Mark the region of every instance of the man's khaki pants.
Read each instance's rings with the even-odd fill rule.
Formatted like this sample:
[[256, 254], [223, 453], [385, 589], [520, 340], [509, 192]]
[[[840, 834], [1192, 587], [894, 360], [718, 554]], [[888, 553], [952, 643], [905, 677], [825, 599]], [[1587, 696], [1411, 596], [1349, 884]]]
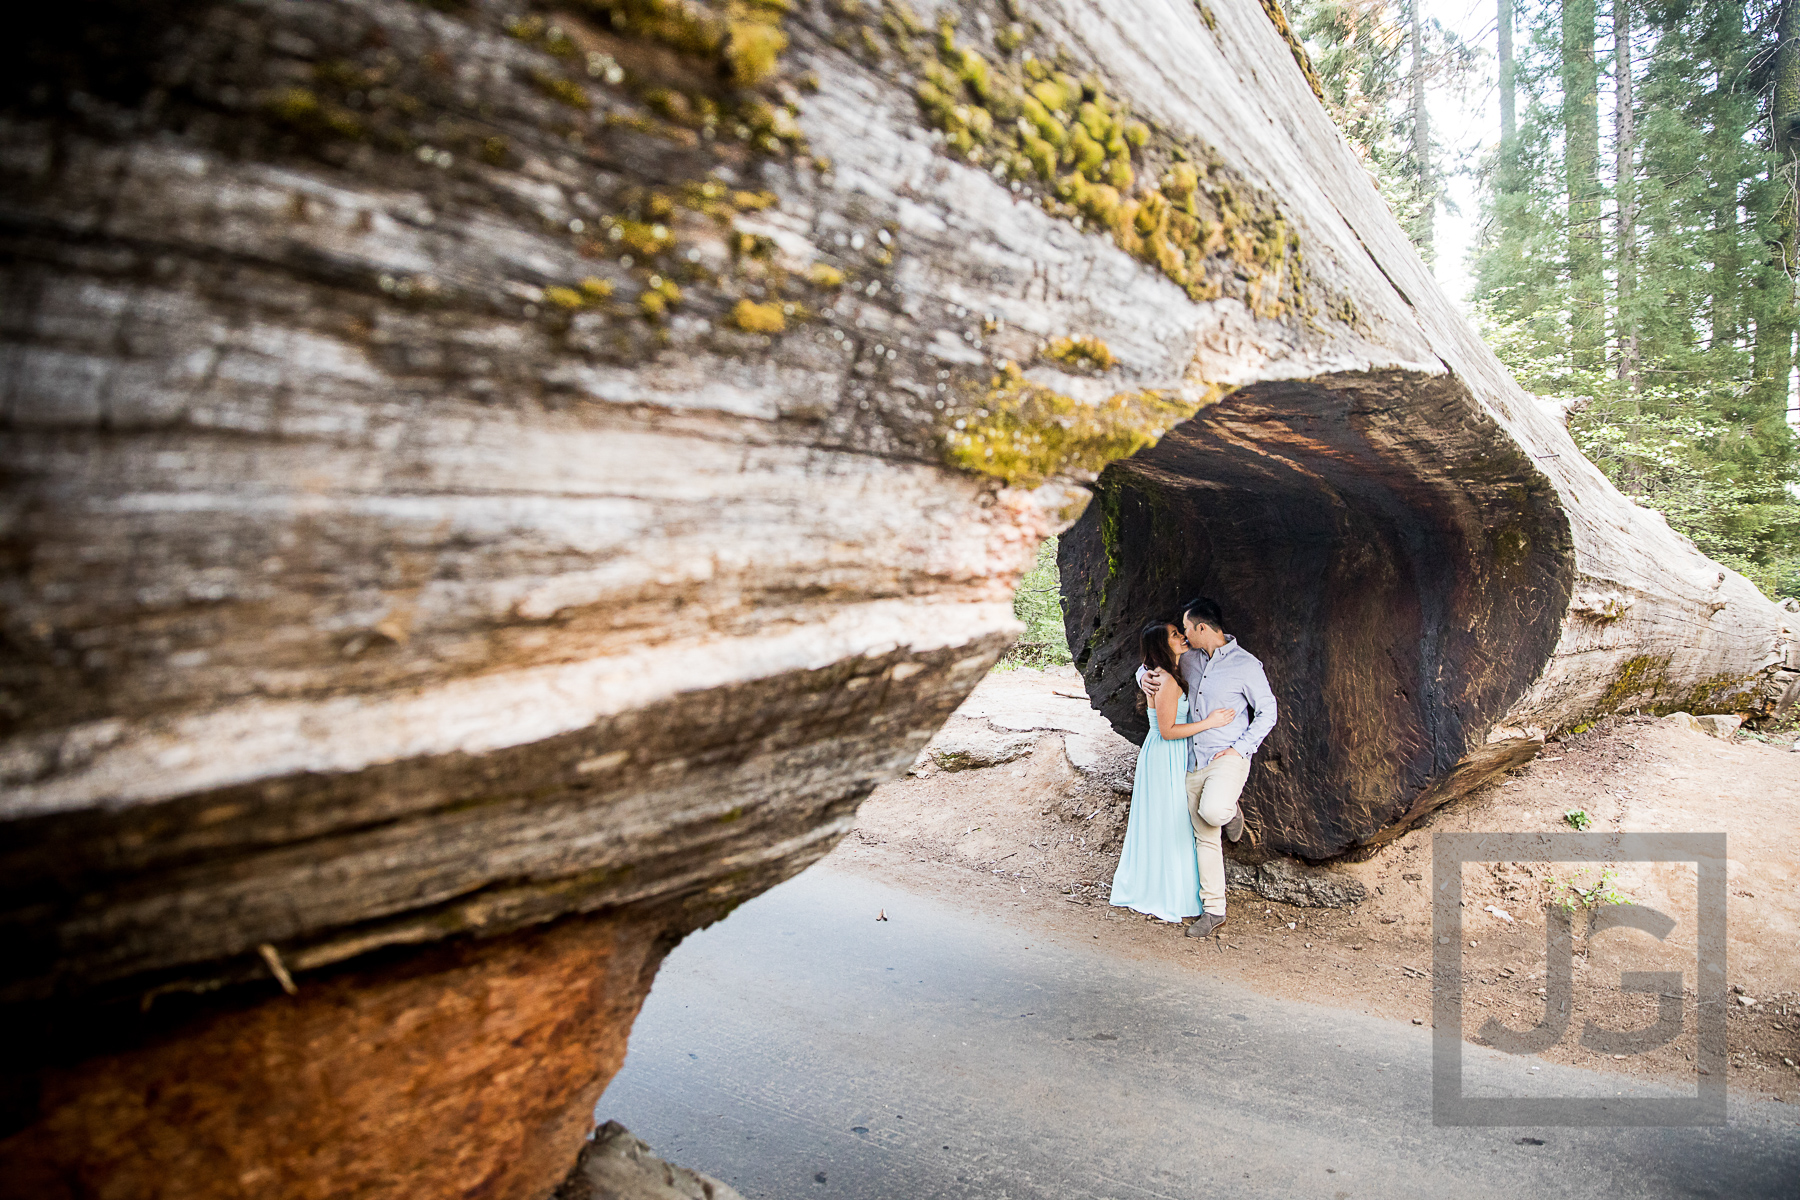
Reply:
[[1222, 915], [1226, 912], [1226, 879], [1222, 850], [1221, 827], [1229, 823], [1236, 811], [1240, 794], [1247, 779], [1250, 760], [1234, 753], [1215, 759], [1186, 775], [1186, 788], [1189, 814], [1194, 833], [1203, 907], [1207, 914]]

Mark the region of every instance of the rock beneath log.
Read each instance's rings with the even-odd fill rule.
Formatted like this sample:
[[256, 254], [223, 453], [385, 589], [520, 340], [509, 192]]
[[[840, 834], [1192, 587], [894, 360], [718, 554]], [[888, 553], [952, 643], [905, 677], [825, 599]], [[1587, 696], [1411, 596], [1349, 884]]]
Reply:
[[1662, 724], [1730, 741], [1743, 723], [1743, 717], [1733, 714], [1711, 714], [1697, 717], [1685, 712], [1674, 712], [1661, 719]]
[[1253, 865], [1227, 859], [1226, 867], [1228, 887], [1249, 891], [1266, 899], [1299, 907], [1324, 908], [1346, 908], [1364, 902], [1368, 889], [1359, 881], [1333, 869], [1309, 867], [1285, 858], [1273, 858]]
[[926, 752], [939, 770], [954, 771], [986, 768], [1014, 761], [1031, 753], [1037, 742], [1036, 735], [993, 730], [984, 722], [953, 718], [928, 746]]
[[1072, 767], [1085, 779], [1118, 795], [1128, 796], [1132, 793], [1139, 748], [1109, 729], [1102, 734], [1065, 734], [1063, 739], [1065, 754]]
[[1696, 718], [1703, 731], [1714, 737], [1730, 741], [1743, 723], [1743, 717], [1733, 714], [1710, 714]]
[[656, 1157], [649, 1146], [616, 1121], [608, 1121], [597, 1130], [593, 1139], [583, 1149], [571, 1174], [558, 1188], [551, 1200], [744, 1200], [738, 1191], [715, 1179]]
[[1088, 783], [1117, 794], [1130, 795], [1139, 746], [1121, 737], [1104, 717], [1088, 703], [1080, 675], [1069, 667], [1055, 667], [1042, 671], [1019, 670], [993, 673], [957, 710], [957, 717], [982, 720], [991, 729], [1024, 732], [1053, 732], [1061, 734], [1065, 756], [1071, 767]]

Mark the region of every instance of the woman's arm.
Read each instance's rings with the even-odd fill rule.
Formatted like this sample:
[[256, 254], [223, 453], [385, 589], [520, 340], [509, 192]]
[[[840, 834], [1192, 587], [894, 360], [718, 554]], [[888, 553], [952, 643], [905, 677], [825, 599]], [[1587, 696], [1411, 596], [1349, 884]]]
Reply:
[[1183, 689], [1179, 683], [1171, 679], [1166, 681], [1156, 696], [1156, 711], [1159, 733], [1166, 740], [1181, 740], [1199, 732], [1229, 724], [1235, 717], [1235, 709], [1218, 709], [1199, 722], [1175, 723], [1175, 715]]

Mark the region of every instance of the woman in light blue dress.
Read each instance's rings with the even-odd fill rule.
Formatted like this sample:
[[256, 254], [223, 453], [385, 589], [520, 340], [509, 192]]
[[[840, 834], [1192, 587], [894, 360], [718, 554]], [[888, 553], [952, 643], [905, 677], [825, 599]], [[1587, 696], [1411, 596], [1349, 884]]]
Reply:
[[1155, 698], [1149, 730], [1138, 759], [1125, 840], [1112, 883], [1110, 902], [1175, 924], [1202, 911], [1194, 836], [1187, 805], [1188, 738], [1200, 731], [1229, 724], [1236, 714], [1234, 709], [1220, 708], [1199, 721], [1191, 722], [1177, 664], [1188, 647], [1179, 627], [1160, 620], [1144, 626], [1139, 637], [1144, 665], [1162, 670], [1164, 682]]

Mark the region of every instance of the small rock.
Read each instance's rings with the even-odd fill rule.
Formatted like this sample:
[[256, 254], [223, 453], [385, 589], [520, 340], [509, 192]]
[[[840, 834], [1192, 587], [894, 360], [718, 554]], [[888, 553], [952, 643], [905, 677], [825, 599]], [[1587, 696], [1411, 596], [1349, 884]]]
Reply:
[[1334, 869], [1305, 867], [1289, 859], [1279, 858], [1253, 865], [1226, 861], [1228, 886], [1250, 891], [1266, 899], [1301, 907], [1324, 908], [1344, 908], [1361, 903], [1367, 898], [1367, 888], [1358, 880]]
[[1748, 1007], [1754, 1006], [1757, 1002], [1755, 999], [1745, 995], [1738, 995], [1737, 1000], [1741, 1007]]
[[596, 1131], [594, 1139], [585, 1146], [573, 1169], [554, 1194], [552, 1200], [743, 1200], [741, 1193], [717, 1180], [655, 1157], [650, 1147], [617, 1122], [609, 1121]]
[[1737, 715], [1714, 714], [1694, 718], [1702, 731], [1714, 737], [1730, 741], [1743, 722], [1743, 718]]
[[1004, 732], [993, 730], [983, 722], [953, 719], [930, 743], [926, 752], [937, 768], [949, 772], [990, 767], [1013, 761], [1031, 753], [1037, 738], [1036, 733]]
[[1424, 1023], [1421, 1018], [1412, 1018], [1412, 1024], [1418, 1026], [1422, 1026]]
[[1131, 795], [1139, 748], [1110, 730], [1088, 733], [1065, 733], [1062, 740], [1066, 759], [1078, 773], [1091, 782], [1108, 787], [1117, 795]]
[[1708, 732], [1693, 715], [1685, 712], [1671, 713], [1660, 719], [1659, 724], [1688, 730], [1692, 732], [1701, 733]]

